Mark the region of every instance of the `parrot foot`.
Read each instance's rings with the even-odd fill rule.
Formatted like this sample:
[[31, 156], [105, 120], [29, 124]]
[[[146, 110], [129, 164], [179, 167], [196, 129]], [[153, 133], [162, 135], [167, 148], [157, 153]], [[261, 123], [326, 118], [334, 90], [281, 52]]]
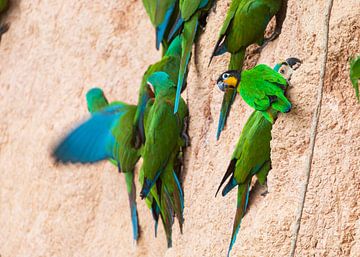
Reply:
[[260, 194], [261, 196], [265, 197], [269, 192], [267, 188], [266, 189], [266, 190]]

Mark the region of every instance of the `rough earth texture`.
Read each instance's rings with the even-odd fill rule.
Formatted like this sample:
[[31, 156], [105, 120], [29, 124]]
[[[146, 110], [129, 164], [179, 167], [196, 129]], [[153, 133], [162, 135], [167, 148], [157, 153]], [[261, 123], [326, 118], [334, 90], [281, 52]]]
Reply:
[[[192, 145], [187, 152], [184, 179], [185, 201], [185, 224], [183, 236], [174, 225], [173, 249], [167, 249], [164, 233], [161, 227], [158, 238], [154, 238], [152, 218], [144, 203], [138, 199], [142, 238], [136, 247], [132, 243], [130, 217], [124, 180], [110, 164], [106, 162], [91, 166], [55, 166], [49, 155], [50, 149], [65, 132], [87, 116], [84, 94], [90, 87], [101, 86], [110, 99], [136, 103], [141, 77], [148, 65], [158, 60], [161, 53], [156, 51], [153, 29], [140, 0], [112, 1], [24, 1], [16, 0], [3, 20], [11, 23], [11, 29], [3, 36], [0, 49], [0, 257], [54, 256], [58, 257], [133, 256], [225, 256], [230, 239], [235, 206], [236, 189], [225, 198], [213, 196], [226, 168], [243, 125], [251, 111], [238, 97], [235, 102], [225, 130], [217, 143], [215, 137], [222, 95], [214, 85], [218, 75], [227, 68], [228, 56], [218, 57], [208, 69], [207, 64], [230, 1], [220, 0], [209, 16], [207, 27], [197, 45], [196, 62], [191, 62], [187, 89], [183, 94], [189, 105], [191, 116], [190, 131]], [[360, 105], [356, 101], [348, 76], [348, 57], [360, 52], [360, 2], [356, 0], [341, 1], [335, 0], [330, 22], [329, 57], [312, 169], [295, 256], [360, 256], [360, 157]], [[290, 114], [279, 116], [273, 130], [272, 151], [273, 167], [268, 180], [270, 194], [264, 197], [256, 193], [241, 228], [231, 256], [289, 256], [294, 224], [305, 180], [306, 159], [309, 154], [310, 129], [318, 91], [323, 50], [325, 9], [328, 1], [289, 0], [288, 14], [280, 37], [265, 48], [260, 56], [253, 56], [248, 63], [262, 62], [271, 65], [287, 57], [294, 56], [303, 59], [303, 65], [293, 76], [289, 94], [294, 107]]]

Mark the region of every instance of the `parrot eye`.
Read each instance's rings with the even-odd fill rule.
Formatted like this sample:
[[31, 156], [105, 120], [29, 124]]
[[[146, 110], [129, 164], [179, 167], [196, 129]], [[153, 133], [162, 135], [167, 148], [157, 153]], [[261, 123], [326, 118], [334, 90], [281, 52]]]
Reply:
[[222, 78], [223, 80], [228, 79], [230, 75], [228, 73], [224, 73], [222, 76]]
[[282, 74], [285, 74], [285, 69], [283, 68], [281, 68], [279, 72]]

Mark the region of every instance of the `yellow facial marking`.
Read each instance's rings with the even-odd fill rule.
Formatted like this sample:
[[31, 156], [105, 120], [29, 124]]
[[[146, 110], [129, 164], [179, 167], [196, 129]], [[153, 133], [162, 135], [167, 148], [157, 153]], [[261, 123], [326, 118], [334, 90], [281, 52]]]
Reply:
[[225, 82], [228, 86], [229, 87], [233, 87], [234, 89], [237, 85], [238, 80], [234, 77], [229, 77], [229, 78], [224, 80], [224, 84]]

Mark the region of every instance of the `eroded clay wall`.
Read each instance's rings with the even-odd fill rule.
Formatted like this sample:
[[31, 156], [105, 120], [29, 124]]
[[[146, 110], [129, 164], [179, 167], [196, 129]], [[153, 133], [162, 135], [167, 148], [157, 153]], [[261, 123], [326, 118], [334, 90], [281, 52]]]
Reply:
[[[155, 240], [151, 214], [142, 201], [138, 200], [142, 237], [137, 246], [133, 246], [127, 198], [124, 180], [109, 163], [87, 166], [55, 166], [49, 156], [50, 148], [65, 131], [87, 116], [84, 94], [92, 86], [101, 86], [110, 100], [121, 100], [136, 104], [141, 77], [148, 65], [160, 59], [160, 53], [156, 52], [153, 29], [140, 0], [120, 1], [21, 1], [17, 0], [4, 20], [11, 22], [11, 29], [3, 37], [0, 47], [0, 251], [1, 257], [54, 256], [64, 257], [125, 256], [225, 256], [230, 238], [236, 203], [236, 189], [225, 198], [213, 196], [224, 173], [241, 130], [251, 111], [238, 97], [235, 102], [225, 130], [217, 143], [215, 135], [222, 95], [214, 85], [218, 74], [226, 69], [228, 56], [216, 58], [209, 69], [207, 64], [230, 1], [219, 0], [215, 10], [210, 13], [206, 29], [197, 45], [196, 60], [191, 62], [187, 89], [183, 94], [189, 105], [191, 116], [190, 126], [191, 146], [187, 152], [184, 184], [185, 196], [185, 223], [183, 236], [174, 225], [173, 248], [167, 251], [163, 230], [159, 227], [159, 236]], [[335, 0], [330, 22], [329, 55], [312, 169], [295, 256], [360, 256], [360, 174], [360, 106], [356, 101], [348, 76], [348, 57], [360, 51], [360, 2], [356, 0], [343, 1]], [[293, 76], [289, 94], [294, 107], [291, 113], [279, 117], [273, 130], [272, 153], [273, 167], [268, 180], [270, 194], [263, 198], [258, 191], [252, 198], [252, 203], [243, 223], [231, 256], [289, 256], [295, 219], [305, 181], [306, 161], [310, 152], [311, 123], [316, 103], [323, 52], [326, 1], [289, 0], [288, 12], [281, 36], [265, 48], [260, 56], [253, 56], [249, 63], [257, 61], [271, 65], [280, 60], [292, 56], [301, 58], [304, 64]]]

